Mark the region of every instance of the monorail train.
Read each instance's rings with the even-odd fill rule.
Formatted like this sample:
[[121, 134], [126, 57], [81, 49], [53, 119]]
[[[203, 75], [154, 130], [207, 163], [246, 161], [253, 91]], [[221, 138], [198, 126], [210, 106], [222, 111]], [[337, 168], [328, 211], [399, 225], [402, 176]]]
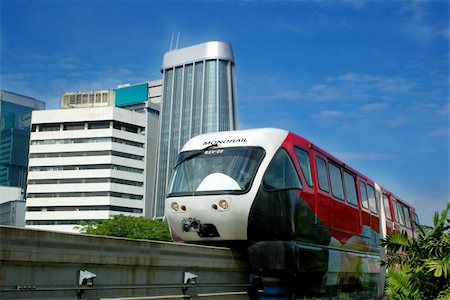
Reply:
[[419, 222], [413, 207], [370, 179], [307, 140], [288, 131], [270, 128], [259, 129], [223, 132], [200, 135], [188, 141], [177, 158], [165, 203], [165, 216], [168, 222], [173, 240], [196, 243], [241, 242], [247, 245], [252, 268], [260, 276], [281, 278], [292, 294], [301, 297], [317, 296], [338, 297], [374, 298], [382, 295], [384, 284], [384, 269], [379, 265], [384, 253], [379, 239], [396, 230], [404, 230], [414, 236], [414, 221]]

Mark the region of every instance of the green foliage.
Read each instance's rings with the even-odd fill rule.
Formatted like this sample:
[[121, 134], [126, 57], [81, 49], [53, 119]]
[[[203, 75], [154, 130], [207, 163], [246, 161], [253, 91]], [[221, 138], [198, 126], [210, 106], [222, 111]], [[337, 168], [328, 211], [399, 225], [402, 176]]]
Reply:
[[81, 222], [76, 228], [82, 233], [100, 235], [122, 237], [137, 239], [141, 239], [165, 241], [171, 241], [169, 230], [167, 225], [164, 221], [147, 219], [143, 217], [136, 217], [121, 215], [117, 215], [112, 218], [99, 222]]
[[412, 282], [410, 274], [395, 269], [390, 271], [386, 281], [389, 288], [386, 292], [388, 296], [392, 299], [411, 300], [421, 300], [422, 296], [417, 288], [415, 288]]
[[386, 247], [386, 259], [383, 263], [387, 265], [388, 269], [386, 276], [386, 293], [393, 299], [429, 299], [450, 300], [450, 201], [446, 207], [440, 214], [436, 212], [433, 219], [434, 227], [416, 224], [416, 228], [418, 235], [416, 238], [409, 238], [405, 232], [395, 232], [382, 241], [382, 245]]

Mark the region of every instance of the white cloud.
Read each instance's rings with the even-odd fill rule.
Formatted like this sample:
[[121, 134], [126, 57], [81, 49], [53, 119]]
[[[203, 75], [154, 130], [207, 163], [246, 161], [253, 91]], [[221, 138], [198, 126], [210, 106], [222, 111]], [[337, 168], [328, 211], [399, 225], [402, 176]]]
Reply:
[[386, 103], [380, 102], [376, 102], [374, 103], [370, 103], [363, 105], [360, 107], [360, 111], [366, 113], [370, 113], [374, 112], [381, 111], [385, 110], [388, 106]]
[[436, 137], [448, 137], [450, 136], [450, 132], [449, 127], [444, 127], [433, 130], [429, 134], [429, 136]]
[[401, 116], [394, 117], [387, 120], [386, 123], [389, 127], [394, 128], [408, 124], [412, 123], [413, 121], [410, 117], [403, 115], [399, 115]]
[[365, 7], [367, 3], [367, 1], [365, 0], [343, 0], [344, 5], [345, 4], [348, 4], [352, 6], [353, 8], [357, 9], [361, 9]]
[[[2, 88], [27, 95], [47, 102], [47, 108], [57, 108], [60, 104], [60, 97], [61, 93], [71, 91], [95, 90], [102, 89], [112, 89], [116, 88], [118, 84], [127, 83], [137, 83], [156, 78], [149, 78], [147, 72], [145, 65], [130, 65], [124, 66], [112, 64], [91, 64], [81, 59], [65, 54], [51, 56], [39, 54], [31, 54], [24, 51], [11, 54], [19, 63], [9, 67], [11, 70], [8, 69], [2, 70], [1, 82]], [[33, 77], [34, 72], [47, 75], [39, 77]]]
[[[430, 19], [430, 14], [427, 8], [428, 1], [420, 0], [414, 0], [410, 1], [405, 1], [400, 10], [400, 14], [406, 17], [406, 20], [400, 28], [404, 35], [417, 42], [420, 44], [428, 44], [433, 38], [443, 38], [447, 40], [449, 39], [449, 30], [448, 21], [441, 24], [434, 19]], [[442, 8], [448, 10], [448, 3], [447, 6]], [[441, 2], [445, 4], [445, 1]]]
[[335, 118], [343, 116], [345, 114], [341, 111], [331, 110], [323, 110], [319, 112], [320, 113], [316, 115], [316, 117], [321, 118]]
[[442, 109], [437, 111], [437, 115], [440, 116], [446, 117], [450, 116], [450, 104], [446, 104]]
[[331, 83], [340, 84], [345, 84], [349, 87], [357, 88], [358, 90], [362, 90], [366, 91], [368, 90], [388, 92], [397, 93], [404, 93], [410, 91], [416, 84], [410, 80], [402, 77], [394, 76], [384, 76], [361, 73], [348, 73], [334, 77], [329, 77], [326, 81]]

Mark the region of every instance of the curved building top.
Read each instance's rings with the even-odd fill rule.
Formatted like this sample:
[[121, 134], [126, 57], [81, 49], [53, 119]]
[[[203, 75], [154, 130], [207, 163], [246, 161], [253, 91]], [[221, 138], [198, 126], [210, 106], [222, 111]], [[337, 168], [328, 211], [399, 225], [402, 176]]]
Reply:
[[234, 64], [234, 59], [232, 49], [230, 44], [225, 42], [217, 41], [212, 41], [200, 44], [192, 46], [173, 50], [165, 53], [163, 60], [162, 69], [170, 68], [198, 61], [201, 61], [211, 59], [221, 59], [225, 60], [230, 61]]

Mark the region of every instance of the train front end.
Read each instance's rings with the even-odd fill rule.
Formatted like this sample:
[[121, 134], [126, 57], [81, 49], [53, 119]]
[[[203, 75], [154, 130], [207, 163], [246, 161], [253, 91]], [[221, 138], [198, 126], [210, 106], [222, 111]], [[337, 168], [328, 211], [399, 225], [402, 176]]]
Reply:
[[267, 166], [271, 157], [288, 133], [275, 129], [259, 129], [255, 130], [231, 131], [200, 135], [188, 141], [181, 151], [175, 164], [168, 190], [168, 195], [165, 201], [165, 216], [168, 222], [173, 240], [181, 242], [201, 242], [238, 241], [247, 240], [248, 215], [259, 186], [264, 170]]

